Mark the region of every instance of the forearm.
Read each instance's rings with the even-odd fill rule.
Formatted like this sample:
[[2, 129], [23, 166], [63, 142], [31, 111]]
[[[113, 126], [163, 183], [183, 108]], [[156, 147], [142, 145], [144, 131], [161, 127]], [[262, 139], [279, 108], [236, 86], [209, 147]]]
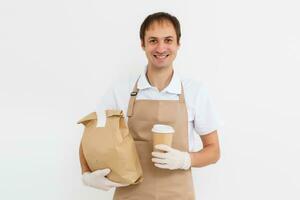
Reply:
[[220, 156], [220, 151], [218, 146], [216, 145], [211, 144], [206, 146], [201, 150], [198, 152], [191, 152], [189, 153], [191, 158], [191, 167], [202, 167], [207, 166], [207, 165], [216, 163], [219, 160]]

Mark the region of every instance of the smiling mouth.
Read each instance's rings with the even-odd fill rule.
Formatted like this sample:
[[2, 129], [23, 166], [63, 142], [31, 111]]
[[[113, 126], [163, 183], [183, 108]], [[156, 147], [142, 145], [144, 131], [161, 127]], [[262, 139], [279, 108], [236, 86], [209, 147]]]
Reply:
[[157, 59], [161, 59], [161, 60], [166, 58], [170, 55], [168, 54], [164, 55], [152, 55]]

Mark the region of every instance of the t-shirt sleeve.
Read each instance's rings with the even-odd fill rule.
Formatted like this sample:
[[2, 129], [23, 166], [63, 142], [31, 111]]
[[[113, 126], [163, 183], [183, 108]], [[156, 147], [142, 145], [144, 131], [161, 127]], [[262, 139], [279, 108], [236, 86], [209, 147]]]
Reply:
[[212, 132], [218, 129], [220, 125], [220, 122], [219, 117], [216, 111], [215, 106], [207, 89], [204, 85], [201, 85], [198, 91], [197, 97], [196, 100], [195, 114], [194, 125], [195, 131], [200, 135], [204, 135]]

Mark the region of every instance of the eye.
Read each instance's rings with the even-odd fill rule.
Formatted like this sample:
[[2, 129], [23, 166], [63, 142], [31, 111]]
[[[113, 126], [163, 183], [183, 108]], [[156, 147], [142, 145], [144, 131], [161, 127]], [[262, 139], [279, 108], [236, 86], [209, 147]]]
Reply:
[[168, 43], [172, 43], [173, 40], [169, 38], [168, 38], [164, 40], [166, 41], [164, 42]]
[[150, 39], [149, 42], [151, 44], [155, 44], [156, 42], [156, 40], [154, 39]]

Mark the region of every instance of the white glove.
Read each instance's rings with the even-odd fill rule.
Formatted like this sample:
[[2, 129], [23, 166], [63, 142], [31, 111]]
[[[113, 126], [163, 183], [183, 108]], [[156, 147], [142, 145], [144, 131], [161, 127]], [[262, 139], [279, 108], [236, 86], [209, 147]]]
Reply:
[[153, 155], [152, 161], [156, 167], [164, 169], [171, 169], [169, 170], [181, 169], [188, 170], [191, 166], [191, 160], [190, 156], [188, 152], [183, 152], [176, 149], [170, 147], [170, 146], [163, 144], [157, 144], [159, 145], [155, 145], [155, 149], [161, 150], [167, 152], [152, 152], [152, 157]]
[[111, 188], [116, 187], [128, 186], [130, 184], [124, 184], [116, 183], [111, 181], [107, 178], [105, 176], [110, 173], [111, 170], [107, 168], [108, 169], [98, 170], [97, 170], [93, 172], [85, 172], [82, 176], [82, 181], [85, 185], [99, 189], [106, 191], [110, 190]]

